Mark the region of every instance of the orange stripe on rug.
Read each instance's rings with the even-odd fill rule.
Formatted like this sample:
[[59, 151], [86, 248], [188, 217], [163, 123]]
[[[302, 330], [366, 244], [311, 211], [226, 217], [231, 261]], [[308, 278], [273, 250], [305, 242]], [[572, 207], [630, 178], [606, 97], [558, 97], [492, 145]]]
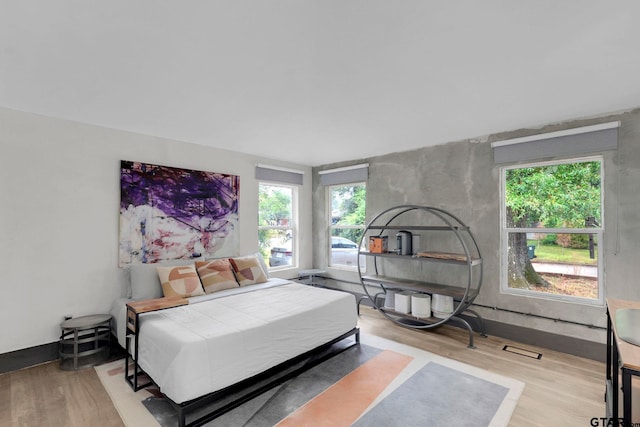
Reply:
[[278, 427], [295, 426], [350, 426], [413, 359], [413, 357], [401, 354], [389, 350], [385, 350], [347, 375], [278, 423]]

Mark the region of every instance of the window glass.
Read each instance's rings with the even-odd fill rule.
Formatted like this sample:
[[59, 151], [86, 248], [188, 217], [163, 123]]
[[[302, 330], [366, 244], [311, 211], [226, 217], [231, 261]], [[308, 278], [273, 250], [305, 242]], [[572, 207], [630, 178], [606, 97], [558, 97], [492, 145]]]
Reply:
[[556, 299], [602, 302], [602, 287], [599, 273], [601, 260], [598, 254], [598, 246], [602, 239], [602, 183], [601, 158], [511, 167], [503, 170], [503, 278], [503, 289], [510, 293], [529, 293]]
[[258, 219], [259, 247], [266, 264], [272, 269], [293, 267], [297, 266], [296, 247], [296, 231], [294, 211], [296, 188], [291, 186], [259, 183], [259, 202]]
[[[366, 187], [365, 183], [332, 186], [329, 190], [329, 211], [331, 215], [330, 238], [330, 254], [329, 265], [333, 267], [357, 269], [358, 257], [358, 247], [365, 225]], [[361, 268], [364, 268], [364, 257], [360, 257]]]

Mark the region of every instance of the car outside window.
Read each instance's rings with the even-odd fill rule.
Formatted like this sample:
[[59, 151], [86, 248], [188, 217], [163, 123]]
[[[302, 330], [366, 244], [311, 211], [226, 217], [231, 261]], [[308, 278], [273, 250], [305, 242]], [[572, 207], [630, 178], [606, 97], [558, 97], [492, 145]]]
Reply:
[[266, 264], [272, 269], [292, 268], [297, 266], [297, 259], [295, 251], [297, 246], [296, 240], [297, 232], [295, 218], [295, 208], [297, 201], [297, 187], [264, 183], [259, 183], [259, 198], [258, 221], [259, 247]]
[[[330, 231], [329, 266], [338, 268], [357, 269], [358, 263], [358, 244], [361, 238], [365, 225], [366, 187], [366, 183], [353, 183], [333, 186], [329, 187], [328, 204], [331, 220]], [[360, 257], [361, 267], [364, 268], [364, 257]]]

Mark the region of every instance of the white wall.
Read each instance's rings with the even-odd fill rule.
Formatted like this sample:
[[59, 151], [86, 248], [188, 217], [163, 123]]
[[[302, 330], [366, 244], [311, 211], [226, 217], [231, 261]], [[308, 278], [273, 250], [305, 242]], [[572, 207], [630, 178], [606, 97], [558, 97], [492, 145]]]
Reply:
[[[305, 170], [304, 184], [300, 190], [300, 254], [300, 267], [311, 268], [311, 168], [218, 149], [55, 119], [6, 109], [0, 109], [0, 266], [0, 324], [2, 328], [0, 354], [56, 341], [60, 334], [59, 324], [65, 314], [80, 315], [108, 312], [112, 301], [126, 293], [124, 269], [118, 268], [119, 160], [132, 160], [164, 165], [240, 175], [240, 254], [255, 252], [257, 248], [257, 182], [254, 177], [254, 167], [257, 162]], [[294, 277], [296, 272], [291, 270], [280, 274], [284, 277]]]

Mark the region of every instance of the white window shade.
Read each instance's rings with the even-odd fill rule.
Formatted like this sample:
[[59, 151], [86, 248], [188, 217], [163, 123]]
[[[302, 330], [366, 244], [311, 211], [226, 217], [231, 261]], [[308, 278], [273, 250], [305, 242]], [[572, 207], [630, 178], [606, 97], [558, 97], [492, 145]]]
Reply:
[[271, 182], [295, 185], [303, 185], [304, 172], [292, 169], [266, 165], [262, 164], [257, 164], [255, 170], [255, 178], [260, 181], [267, 181]]
[[321, 184], [326, 186], [331, 185], [335, 185], [358, 182], [365, 182], [368, 178], [368, 164], [361, 164], [322, 171], [319, 171]]
[[611, 122], [596, 125], [537, 135], [494, 142], [491, 145], [493, 149], [494, 163], [504, 163], [524, 161], [563, 156], [573, 156], [608, 150], [618, 149], [618, 129], [621, 122]]

